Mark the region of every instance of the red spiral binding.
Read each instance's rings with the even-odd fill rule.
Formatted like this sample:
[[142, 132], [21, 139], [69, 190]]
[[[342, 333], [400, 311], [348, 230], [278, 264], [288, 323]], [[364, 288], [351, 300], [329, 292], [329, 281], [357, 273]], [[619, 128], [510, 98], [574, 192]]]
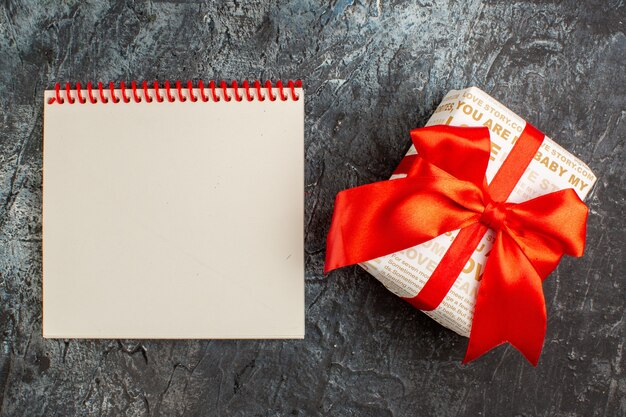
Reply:
[[187, 85], [188, 90], [189, 92], [189, 96], [192, 102], [197, 102], [198, 98], [194, 95], [193, 90], [193, 86], [191, 80], [188, 80]]
[[259, 81], [257, 80], [254, 81], [254, 86], [257, 92], [257, 99], [261, 101], [263, 101], [265, 100], [265, 96], [262, 95], [261, 89], [261, 85]]
[[82, 97], [82, 90], [80, 82], [77, 82], [76, 84], [76, 88], [78, 100], [80, 104], [85, 104], [87, 100]]
[[164, 86], [165, 86], [166, 94], [167, 98], [169, 102], [174, 102], [175, 100], [171, 93], [171, 89], [169, 80], [166, 80]]
[[228, 87], [225, 81], [223, 79], [220, 83], [220, 87], [222, 88], [223, 92], [223, 96], [226, 101], [229, 102], [231, 101], [231, 96], [228, 95], [228, 90], [227, 92]]
[[236, 80], [232, 80], [231, 85], [234, 93], [235, 99], [235, 100], [239, 102], [242, 101], [242, 97], [239, 94], [239, 88]]
[[290, 88], [292, 95], [292, 99], [297, 101], [299, 99], [299, 95], [295, 92], [295, 88], [301, 88], [302, 86], [302, 82], [299, 80], [297, 80], [294, 84], [293, 80], [289, 80], [288, 83], [288, 87]]
[[246, 93], [246, 97], [248, 101], [252, 101], [253, 99], [253, 98], [250, 92], [250, 89], [248, 80], [245, 80], [243, 83], [243, 88], [244, 88]]
[[120, 102], [120, 100], [115, 94], [115, 87], [113, 82], [110, 82], [109, 84], [110, 96], [111, 99], [114, 104], [116, 104]]
[[97, 103], [97, 101], [93, 94], [92, 82], [88, 82], [87, 85], [88, 94], [90, 102], [93, 104]]
[[199, 88], [201, 94], [201, 98], [203, 102], [208, 102], [209, 100], [208, 96], [207, 95], [206, 97], [204, 84], [202, 80], [200, 80], [198, 84], [198, 88]]
[[102, 82], [98, 82], [98, 88], [100, 96], [102, 102], [106, 104], [109, 100], [104, 96], [104, 91], [103, 84]]
[[158, 84], [158, 81], [154, 81], [153, 87], [157, 101], [158, 102], [163, 102], [164, 100], [160, 94], [160, 88]]
[[178, 94], [179, 99], [181, 102], [185, 102], [187, 100], [185, 96], [184, 98], [182, 91], [182, 87], [180, 81], [176, 81], [176, 83], [175, 83]]
[[146, 80], [142, 81], [142, 85], [144, 96], [146, 100], [147, 103], [151, 103], [152, 101], [152, 99], [149, 94], [148, 89], [148, 85]]
[[274, 101], [276, 100], [276, 96], [273, 95], [273, 90], [272, 86], [271, 81], [267, 80], [265, 84], [265, 87], [267, 91], [270, 101]]
[[66, 96], [67, 100], [70, 104], [74, 104], [75, 103], [75, 99], [71, 96], [70, 87], [70, 83], [66, 83]]
[[124, 81], [121, 81], [120, 84], [120, 88], [122, 97], [122, 101], [125, 103], [129, 103], [131, 100], [126, 94], [126, 87]]
[[213, 101], [218, 102], [220, 101], [220, 99], [217, 95], [216, 92], [216, 88], [215, 83], [212, 79], [209, 83], [209, 87], [211, 91], [213, 99]]
[[[132, 80], [129, 89], [124, 81], [120, 81], [118, 91], [116, 91], [115, 84], [111, 81], [106, 88], [102, 82], [98, 82], [95, 88], [91, 82], [87, 82], [86, 87], [87, 92], [86, 96], [82, 84], [77, 82], [73, 90], [68, 82], [63, 89], [60, 83], [56, 83], [54, 89], [54, 95], [48, 99], [47, 103], [67, 104], [107, 103], [112, 102], [117, 104], [121, 102], [128, 103], [132, 101], [139, 103], [145, 100], [146, 103], [159, 102], [184, 102], [188, 99], [192, 102], [218, 102], [222, 100], [229, 102], [233, 99], [238, 102], [245, 100], [250, 101], [258, 100], [263, 102], [266, 98], [273, 102], [277, 100], [286, 101], [290, 99], [297, 102], [301, 96], [296, 92], [296, 88], [301, 88], [303, 83], [299, 80], [288, 80], [286, 86], [280, 79], [274, 84], [268, 80], [263, 84], [256, 79], [251, 86], [247, 79], [240, 84], [234, 79], [229, 83], [223, 79], [218, 83], [210, 81], [207, 87], [201, 79], [195, 88], [191, 80], [187, 80], [186, 87], [178, 79], [172, 88], [169, 80], [165, 81], [161, 88], [158, 81], [154, 81], [150, 89], [147, 81], [141, 81], [141, 87], [137, 86], [137, 81]], [[274, 89], [278, 89], [278, 94], [274, 93]], [[195, 89], [199, 90], [199, 95], [196, 94]], [[161, 91], [165, 89], [165, 96]], [[240, 89], [244, 90], [243, 95]]]
[[136, 81], [134, 79], [131, 83], [131, 87], [134, 101], [137, 103], [141, 102], [142, 101], [138, 94], [137, 89]]
[[278, 80], [276, 84], [276, 85], [279, 90], [280, 97], [282, 101], [286, 101], [288, 98], [286, 94], [284, 93], [284, 89], [283, 84], [281, 80]]

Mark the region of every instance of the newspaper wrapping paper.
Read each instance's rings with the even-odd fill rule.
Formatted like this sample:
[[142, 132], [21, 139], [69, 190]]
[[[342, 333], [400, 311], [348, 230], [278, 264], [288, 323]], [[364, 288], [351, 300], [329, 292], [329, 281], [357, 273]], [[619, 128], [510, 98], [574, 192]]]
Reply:
[[[474, 86], [463, 90], [451, 90], [443, 100], [425, 126], [444, 124], [455, 126], [486, 126], [490, 129], [491, 153], [486, 178], [489, 183], [504, 161], [526, 124], [524, 120], [483, 91]], [[507, 201], [518, 203], [552, 192], [568, 188], [573, 188], [583, 201], [596, 181], [596, 177], [584, 163], [546, 136], [539, 150], [520, 179]], [[400, 297], [414, 297], [423, 287], [458, 233], [458, 230], [437, 237], [427, 242], [395, 253], [358, 264], [384, 284], [387, 289]], [[495, 232], [490, 229], [485, 235], [456, 281], [439, 306], [431, 311], [423, 312], [444, 326], [465, 337], [469, 338], [476, 296], [486, 261], [495, 238]], [[406, 155], [417, 154], [412, 145]], [[391, 179], [400, 178], [406, 175], [392, 175]]]

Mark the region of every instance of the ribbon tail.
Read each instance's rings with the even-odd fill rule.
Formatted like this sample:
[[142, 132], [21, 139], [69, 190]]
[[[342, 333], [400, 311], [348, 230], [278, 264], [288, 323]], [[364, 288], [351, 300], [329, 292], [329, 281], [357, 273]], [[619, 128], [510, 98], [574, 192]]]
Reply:
[[510, 238], [506, 232], [499, 231], [483, 275], [477, 296], [469, 343], [464, 362], [472, 361], [498, 345], [508, 342], [520, 351], [533, 366], [537, 365], [542, 348], [546, 329], [546, 311], [541, 278], [528, 259], [514, 240]]

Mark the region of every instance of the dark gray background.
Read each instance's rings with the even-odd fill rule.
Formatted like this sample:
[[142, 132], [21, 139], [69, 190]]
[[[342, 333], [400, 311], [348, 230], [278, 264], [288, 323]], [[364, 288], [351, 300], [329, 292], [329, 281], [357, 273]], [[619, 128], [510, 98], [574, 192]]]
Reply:
[[[53, 1], [22, 0], [1, 2], [0, 13], [0, 416], [292, 416], [621, 416], [626, 415], [625, 338], [625, 278], [626, 70], [625, 6], [623, 1], [441, 1], [225, 2]], [[41, 259], [42, 91], [60, 81], [200, 79], [303, 79], [306, 90], [306, 339], [302, 341], [81, 341], [43, 340], [41, 336]], [[588, 201], [590, 212], [586, 255], [581, 259], [566, 258], [545, 283], [549, 321], [543, 356], [534, 369], [512, 347], [500, 347], [466, 367], [460, 364], [467, 342], [395, 297], [365, 272], [353, 266], [323, 277], [324, 244], [335, 194], [343, 188], [388, 178], [409, 145], [408, 130], [423, 125], [447, 90], [479, 85], [588, 163], [600, 178]]]

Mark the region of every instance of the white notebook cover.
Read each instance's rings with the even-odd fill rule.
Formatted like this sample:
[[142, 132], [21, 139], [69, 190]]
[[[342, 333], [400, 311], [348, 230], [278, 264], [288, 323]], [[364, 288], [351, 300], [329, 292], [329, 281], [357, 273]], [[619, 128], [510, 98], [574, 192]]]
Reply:
[[304, 271], [303, 248], [304, 151], [303, 146], [304, 103], [303, 89], [297, 88], [298, 100], [191, 101], [123, 103], [49, 103], [55, 92], [45, 91], [43, 194], [43, 336], [51, 338], [304, 338]]

